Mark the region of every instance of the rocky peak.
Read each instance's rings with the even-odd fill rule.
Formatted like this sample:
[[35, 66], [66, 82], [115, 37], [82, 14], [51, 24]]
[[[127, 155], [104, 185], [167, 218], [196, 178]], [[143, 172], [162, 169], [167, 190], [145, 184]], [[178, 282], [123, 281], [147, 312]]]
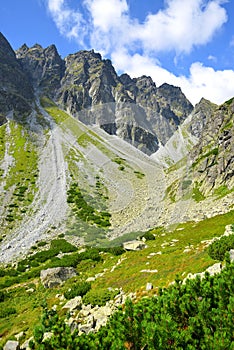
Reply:
[[[102, 59], [101, 55], [93, 50], [85, 50], [69, 55], [63, 61], [57, 51], [56, 47], [52, 45], [44, 49], [41, 45], [37, 44], [30, 48], [25, 44], [16, 52], [16, 57], [11, 47], [8, 51], [17, 67], [28, 77], [37, 93], [49, 96], [64, 109], [86, 124], [97, 124], [107, 132], [111, 134], [116, 134], [142, 150], [148, 155], [157, 151], [159, 142], [164, 145], [181, 123], [191, 112], [193, 107], [179, 88], [164, 84], [158, 89], [151, 77], [145, 75], [133, 79], [127, 74], [122, 74], [119, 78], [110, 60]], [[2, 47], [10, 45], [1, 38], [4, 43]], [[21, 84], [25, 81], [21, 79]], [[22, 91], [26, 91], [21, 87]]]
[[21, 66], [17, 60], [14, 52], [7, 40], [0, 32], [0, 113], [4, 114], [8, 112], [14, 110], [12, 111], [23, 113], [31, 111], [31, 107], [30, 105], [33, 99], [33, 90], [31, 85]]
[[15, 60], [15, 54], [9, 43], [6, 38], [5, 38], [1, 32], [0, 33], [0, 55], [1, 63], [7, 63], [9, 59], [10, 60], [10, 64], [12, 59]]
[[135, 82], [137, 87], [140, 89], [156, 88], [156, 86], [151, 77], [149, 76], [147, 76], [143, 75], [143, 76], [136, 78], [133, 79], [133, 82]]
[[192, 134], [198, 138], [200, 138], [202, 134], [202, 132], [209, 118], [214, 112], [218, 107], [218, 106], [203, 98], [202, 98], [198, 104], [196, 104], [194, 109], [192, 113], [192, 119], [190, 125], [189, 130]]
[[175, 115], [179, 118], [180, 122], [184, 121], [192, 111], [193, 110], [193, 106], [183, 93], [180, 87], [177, 87], [164, 83], [157, 90], [157, 95], [163, 104], [171, 106], [170, 107], [170, 108]]
[[33, 47], [29, 48], [24, 44], [20, 49], [16, 51], [16, 56], [17, 58], [32, 81], [34, 88], [52, 97], [54, 97], [56, 93], [60, 86], [60, 81], [63, 75], [64, 69], [64, 63], [57, 51], [55, 45], [51, 45], [45, 49], [39, 44], [35, 44]]

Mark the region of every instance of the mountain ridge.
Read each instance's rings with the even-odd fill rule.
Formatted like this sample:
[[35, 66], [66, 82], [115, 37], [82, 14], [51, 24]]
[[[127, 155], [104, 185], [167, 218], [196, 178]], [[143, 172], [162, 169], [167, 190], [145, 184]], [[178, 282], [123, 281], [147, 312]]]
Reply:
[[[118, 77], [110, 60], [103, 60], [100, 54], [90, 51], [81, 51], [61, 59], [54, 44], [45, 49], [38, 44], [30, 48], [24, 44], [15, 54], [6, 39], [2, 38], [1, 57], [10, 57], [14, 72], [20, 72], [20, 83], [29, 88], [23, 91], [22, 86], [15, 84], [11, 71], [7, 76], [7, 60], [0, 68], [7, 82], [8, 90], [4, 89], [4, 83], [0, 82], [0, 99], [7, 91], [9, 98], [0, 110], [3, 122], [0, 131], [2, 152], [0, 157], [2, 198], [1, 223], [3, 230], [2, 259], [11, 259], [21, 251], [25, 253], [44, 234], [49, 238], [63, 229], [78, 241], [95, 244], [131, 231], [146, 230], [157, 225], [169, 226], [180, 221], [199, 220], [204, 217], [227, 212], [232, 206], [233, 177], [232, 173], [233, 160], [232, 135], [233, 105], [232, 100], [221, 106], [217, 106], [203, 99], [193, 108], [179, 88], [164, 84], [158, 88], [150, 77], [131, 78], [126, 73]], [[224, 141], [215, 151], [206, 144], [212, 139], [213, 144]], [[13, 104], [9, 104], [8, 100], [12, 101], [12, 91], [19, 96]], [[211, 133], [219, 126], [219, 139]], [[23, 113], [17, 99], [26, 103]], [[28, 236], [28, 245], [23, 244]]]

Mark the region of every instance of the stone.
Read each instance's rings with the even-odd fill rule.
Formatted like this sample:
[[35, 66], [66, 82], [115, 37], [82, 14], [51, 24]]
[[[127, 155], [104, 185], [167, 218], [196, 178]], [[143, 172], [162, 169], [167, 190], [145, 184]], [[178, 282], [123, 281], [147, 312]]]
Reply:
[[88, 334], [89, 332], [94, 331], [95, 323], [95, 321], [93, 315], [90, 315], [86, 317], [85, 322], [87, 323], [81, 324], [78, 326], [79, 332]]
[[152, 290], [153, 288], [153, 284], [151, 283], [147, 283], [146, 286], [146, 291]]
[[76, 271], [74, 268], [70, 267], [58, 267], [54, 268], [51, 268], [44, 270], [41, 271], [40, 276], [41, 282], [45, 288], [52, 288], [62, 284], [64, 281], [77, 275]]
[[82, 297], [80, 296], [76, 296], [76, 297], [68, 301], [62, 308], [63, 309], [68, 311], [72, 311], [77, 309], [81, 309], [82, 305]]
[[31, 337], [25, 341], [20, 347], [21, 350], [29, 350], [32, 348], [30, 347], [29, 346], [30, 341], [33, 341], [33, 337]]
[[15, 335], [16, 340], [19, 341], [20, 341], [20, 339], [24, 336], [24, 332], [22, 330], [21, 332]]
[[88, 277], [86, 280], [86, 282], [92, 282], [96, 280], [96, 278], [94, 277]]
[[43, 342], [50, 339], [53, 335], [53, 333], [51, 332], [45, 332], [43, 336], [43, 338], [42, 342]]
[[156, 269], [152, 270], [148, 269], [144, 269], [139, 272], [146, 273], [156, 273], [159, 271]]
[[136, 240], [134, 240], [132, 241], [124, 242], [123, 244], [123, 248], [127, 250], [129, 250], [136, 251], [145, 249], [147, 246], [144, 242]]
[[3, 350], [20, 350], [19, 343], [18, 341], [8, 340], [5, 345], [4, 344]]
[[231, 262], [233, 262], [234, 260], [234, 249], [231, 249], [229, 252]]

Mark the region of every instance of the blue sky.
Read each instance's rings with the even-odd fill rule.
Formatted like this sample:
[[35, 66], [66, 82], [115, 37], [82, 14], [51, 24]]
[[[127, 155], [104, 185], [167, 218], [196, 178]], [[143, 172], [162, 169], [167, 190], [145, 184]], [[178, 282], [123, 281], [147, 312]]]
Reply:
[[203, 97], [219, 104], [234, 96], [234, 1], [218, 0], [91, 0], [1, 0], [0, 7], [0, 30], [7, 38], [15, 50], [25, 43], [29, 46], [38, 43], [45, 47], [53, 43], [57, 46], [58, 51], [62, 57], [82, 49], [94, 49], [102, 54], [106, 58], [110, 58], [115, 68], [119, 73], [126, 72], [133, 77], [144, 75], [151, 75], [157, 86], [165, 82], [181, 87], [183, 91], [193, 104], [197, 103]]

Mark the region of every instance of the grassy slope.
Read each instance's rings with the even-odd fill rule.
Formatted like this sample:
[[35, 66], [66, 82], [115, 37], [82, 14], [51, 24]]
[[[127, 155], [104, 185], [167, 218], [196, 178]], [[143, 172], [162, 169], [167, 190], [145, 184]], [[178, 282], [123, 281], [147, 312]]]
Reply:
[[[234, 211], [197, 223], [191, 222], [177, 226], [176, 230], [170, 232], [159, 229], [151, 230], [156, 236], [156, 240], [147, 242], [148, 248], [138, 252], [126, 252], [120, 257], [113, 256], [108, 253], [103, 253], [103, 262], [84, 261], [78, 265], [77, 269], [80, 273], [79, 279], [83, 280], [105, 270], [105, 274], [92, 283], [92, 290], [104, 289], [110, 287], [122, 287], [126, 292], [137, 291], [139, 296], [144, 295], [145, 286], [147, 282], [151, 282], [155, 287], [152, 293], [157, 292], [157, 287], [166, 286], [175, 279], [177, 274], [183, 277], [190, 272], [194, 273], [202, 271], [214, 262], [207, 254], [201, 241], [209, 239], [223, 234], [225, 225], [234, 223]], [[14, 285], [4, 291], [8, 291], [6, 300], [0, 304], [0, 309], [4, 310], [10, 307], [14, 307], [17, 313], [0, 320], [0, 347], [10, 338], [22, 330], [26, 331], [26, 338], [30, 336], [33, 328], [40, 316], [43, 300], [47, 301], [50, 307], [55, 303], [59, 304], [56, 294], [62, 293], [72, 285], [73, 280], [66, 282], [62, 287], [49, 290], [43, 288], [38, 278], [31, 278], [18, 285]], [[11, 153], [17, 160], [9, 171], [6, 183], [7, 191], [18, 182], [21, 186], [27, 186], [27, 190], [23, 194], [20, 209], [26, 207], [31, 202], [27, 199], [36, 191], [35, 183], [37, 164], [37, 157], [34, 146], [26, 132], [22, 132], [22, 126], [11, 123]], [[101, 138], [84, 127], [53, 105], [47, 105], [46, 110], [62, 128], [72, 130], [79, 144], [84, 147], [90, 142], [116, 163], [116, 155], [104, 146]], [[74, 172], [74, 160], [83, 156], [72, 151], [67, 157], [70, 169], [74, 177], [79, 176]], [[2, 131], [0, 139], [3, 150], [6, 136]], [[183, 253], [184, 249], [188, 246], [192, 249], [189, 253]], [[146, 270], [159, 270], [154, 273], [140, 272]], [[35, 292], [26, 292], [32, 286]], [[150, 255], [161, 251], [161, 255]], [[0, 277], [0, 283], [4, 281], [4, 277]], [[119, 259], [123, 261], [116, 266]], [[129, 235], [121, 239], [128, 239]], [[173, 243], [173, 239], [179, 241]], [[111, 271], [115, 265], [115, 269]]]
[[[103, 262], [95, 262], [88, 260], [82, 262], [76, 267], [80, 274], [75, 280], [83, 280], [107, 269], [104, 275], [96, 280], [92, 285], [92, 290], [104, 289], [111, 287], [122, 287], [126, 292], [137, 291], [139, 297], [146, 294], [145, 289], [146, 282], [151, 282], [155, 287], [152, 292], [157, 292], [157, 287], [162, 286], [166, 286], [175, 279], [176, 275], [180, 275], [183, 279], [190, 272], [194, 273], [200, 272], [215, 262], [207, 254], [201, 241], [209, 239], [223, 234], [225, 226], [234, 222], [234, 211], [227, 214], [208, 219], [198, 223], [189, 223], [180, 225], [175, 231], [169, 232], [165, 232], [161, 229], [151, 230], [157, 235], [156, 240], [147, 242], [148, 247], [144, 250], [136, 252], [126, 252], [120, 257], [113, 256], [108, 253], [102, 254]], [[26, 337], [29, 337], [35, 324], [38, 322], [42, 308], [42, 305], [45, 299], [50, 307], [55, 304], [59, 304], [59, 300], [55, 297], [57, 293], [62, 293], [66, 290], [74, 283], [74, 279], [66, 282], [63, 286], [52, 289], [44, 289], [39, 280], [34, 278], [18, 285], [8, 288], [9, 293], [7, 299], [0, 305], [2, 309], [6, 309], [10, 307], [14, 307], [17, 313], [0, 320], [0, 335], [2, 338], [0, 342], [0, 347], [8, 339], [22, 330], [26, 331]], [[172, 241], [172, 239], [179, 239], [175, 246], [166, 245], [162, 248], [163, 243]], [[142, 269], [158, 270], [158, 273], [141, 273]], [[183, 253], [183, 250], [189, 245], [194, 248], [188, 253]], [[122, 263], [115, 268], [113, 272], [110, 271], [120, 258]], [[154, 255], [149, 258], [150, 253], [162, 251], [162, 255]], [[25, 291], [31, 287], [33, 287], [35, 291], [31, 293]], [[149, 266], [145, 264], [149, 262]], [[4, 276], [0, 282], [4, 280]]]
[[[2, 233], [6, 232], [14, 226], [28, 211], [30, 205], [36, 193], [37, 189], [36, 182], [38, 174], [37, 166], [38, 158], [36, 147], [28, 131], [21, 125], [13, 121], [9, 121], [9, 132], [6, 132], [6, 126], [0, 127], [1, 131], [1, 136], [0, 141], [1, 149], [5, 149], [4, 144], [9, 143], [8, 155], [12, 157], [13, 160], [8, 169], [7, 175], [5, 178], [3, 168], [1, 171], [1, 177], [0, 181], [4, 183], [4, 191], [7, 191], [8, 196], [8, 200], [4, 208], [4, 212], [0, 221], [2, 228]], [[4, 151], [0, 159], [3, 160]]]

